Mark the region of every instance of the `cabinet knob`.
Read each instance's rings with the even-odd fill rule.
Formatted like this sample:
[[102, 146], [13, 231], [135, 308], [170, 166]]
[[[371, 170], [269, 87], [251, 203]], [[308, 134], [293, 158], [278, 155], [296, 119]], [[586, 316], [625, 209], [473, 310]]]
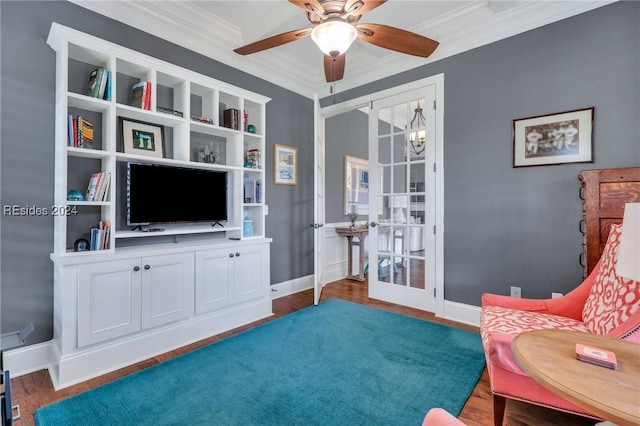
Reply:
[[149, 266], [148, 264], [144, 266], [145, 271], [146, 270], [149, 270], [151, 268], [150, 265]]
[[138, 270], [139, 272], [140, 268], [139, 266], [135, 266], [133, 269], [133, 271], [137, 272]]
[[232, 254], [231, 252], [229, 255], [230, 258], [233, 258], [234, 256], [233, 252]]
[[238, 257], [240, 256], [240, 253], [236, 253], [235, 256]]

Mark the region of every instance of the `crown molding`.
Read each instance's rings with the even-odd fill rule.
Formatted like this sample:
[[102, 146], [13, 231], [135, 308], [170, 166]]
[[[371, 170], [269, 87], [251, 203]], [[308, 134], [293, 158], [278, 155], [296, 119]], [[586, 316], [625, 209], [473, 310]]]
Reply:
[[[151, 9], [148, 2], [128, 1], [109, 1], [69, 0], [73, 3], [203, 55], [309, 98], [315, 94], [328, 92], [331, 85], [325, 82], [322, 61], [304, 63], [293, 55], [282, 50], [274, 49], [252, 55], [242, 56], [233, 52], [239, 40], [261, 38], [267, 33], [257, 27], [243, 30], [223, 20], [199, 6], [197, 2], [154, 2]], [[373, 67], [370, 62], [370, 52], [366, 49], [354, 49], [347, 57], [347, 73], [344, 79], [334, 83], [337, 89], [344, 91], [422, 66], [536, 28], [613, 3], [618, 0], [596, 0], [592, 1], [512, 1], [506, 2], [486, 1], [466, 3], [464, 6], [425, 22], [409, 30], [425, 35], [441, 42], [437, 50], [427, 59], [390, 52], [377, 58]], [[294, 7], [287, 15], [280, 15], [275, 24], [282, 24], [299, 12]]]

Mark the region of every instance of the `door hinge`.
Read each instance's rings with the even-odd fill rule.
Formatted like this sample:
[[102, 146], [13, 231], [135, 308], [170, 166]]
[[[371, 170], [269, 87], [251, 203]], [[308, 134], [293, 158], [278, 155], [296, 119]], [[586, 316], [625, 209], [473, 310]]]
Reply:
[[433, 291], [433, 296], [435, 299], [436, 295], [436, 288], [434, 288]]
[[373, 109], [373, 101], [370, 101], [370, 109]]
[[434, 100], [433, 103], [433, 109], [436, 110], [436, 100]]
[[433, 172], [436, 172], [436, 163], [433, 163]]
[[436, 227], [434, 224], [433, 229], [433, 233], [435, 236], [436, 232]]

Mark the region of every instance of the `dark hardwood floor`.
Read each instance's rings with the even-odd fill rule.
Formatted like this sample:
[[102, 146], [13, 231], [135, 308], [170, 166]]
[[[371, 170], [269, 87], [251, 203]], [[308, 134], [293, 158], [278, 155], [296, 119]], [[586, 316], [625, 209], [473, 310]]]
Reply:
[[[313, 302], [313, 290], [308, 290], [296, 294], [279, 298], [273, 301], [273, 317], [250, 324], [173, 351], [59, 391], [54, 391], [47, 370], [40, 371], [11, 379], [14, 404], [20, 404], [21, 418], [14, 422], [14, 426], [27, 426], [34, 425], [33, 413], [37, 408], [90, 389], [179, 355], [268, 321], [278, 318], [298, 310], [311, 306]], [[340, 280], [325, 286], [322, 295], [322, 300], [335, 297], [403, 314], [470, 330], [477, 331], [474, 327], [436, 318], [433, 314], [368, 298], [367, 283], [345, 280]], [[594, 426], [595, 421], [527, 404], [507, 400], [505, 424], [512, 426]], [[459, 418], [469, 426], [488, 426], [493, 425], [491, 393], [486, 369], [460, 414]]]

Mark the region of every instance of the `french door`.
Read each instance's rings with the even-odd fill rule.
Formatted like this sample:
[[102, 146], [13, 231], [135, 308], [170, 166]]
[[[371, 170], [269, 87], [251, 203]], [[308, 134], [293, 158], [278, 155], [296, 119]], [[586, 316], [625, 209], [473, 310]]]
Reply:
[[437, 138], [442, 138], [441, 120], [436, 121], [436, 83], [419, 88], [372, 101], [369, 117], [369, 224], [369, 297], [432, 312], [436, 311], [436, 259], [437, 254], [436, 233], [436, 202], [438, 198], [436, 177], [437, 149]]

